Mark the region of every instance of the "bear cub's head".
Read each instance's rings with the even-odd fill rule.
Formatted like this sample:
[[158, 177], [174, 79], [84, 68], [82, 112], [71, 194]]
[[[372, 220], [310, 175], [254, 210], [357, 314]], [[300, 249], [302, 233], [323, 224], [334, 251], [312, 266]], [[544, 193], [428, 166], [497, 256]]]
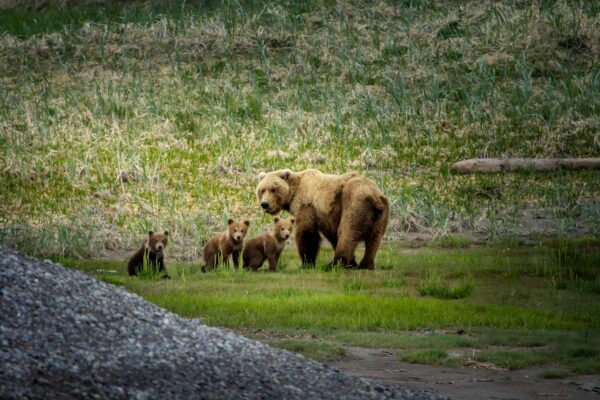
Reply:
[[250, 222], [246, 220], [242, 222], [236, 222], [232, 219], [228, 219], [228, 230], [229, 236], [236, 244], [242, 241], [247, 233]]
[[278, 217], [274, 217], [274, 223], [273, 232], [275, 236], [278, 241], [284, 241], [288, 239], [291, 235], [293, 231], [295, 220], [294, 218], [286, 219], [281, 219]]
[[153, 231], [149, 231], [149, 238], [147, 243], [147, 247], [156, 253], [161, 253], [168, 244], [168, 236], [169, 234], [167, 230], [163, 233], [154, 233]]
[[284, 207], [288, 206], [289, 201], [288, 197], [290, 189], [290, 180], [293, 178], [294, 174], [289, 168], [268, 173], [261, 172], [258, 177], [259, 179], [259, 183], [256, 190], [257, 198], [263, 210], [268, 213], [274, 215], [280, 212]]

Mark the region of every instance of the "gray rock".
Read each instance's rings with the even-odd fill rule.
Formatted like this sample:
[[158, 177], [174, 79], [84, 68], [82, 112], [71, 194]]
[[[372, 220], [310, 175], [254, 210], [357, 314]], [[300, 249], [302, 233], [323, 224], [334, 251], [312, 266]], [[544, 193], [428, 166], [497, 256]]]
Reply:
[[219, 329], [206, 326], [198, 319], [188, 320], [166, 311], [123, 289], [97, 281], [83, 273], [48, 261], [42, 261], [21, 255], [13, 250], [0, 247], [0, 399], [92, 398], [131, 399], [179, 398], [228, 399], [429, 399], [436, 397], [427, 392], [415, 392], [405, 388], [374, 383], [353, 377], [296, 354], [273, 348]]

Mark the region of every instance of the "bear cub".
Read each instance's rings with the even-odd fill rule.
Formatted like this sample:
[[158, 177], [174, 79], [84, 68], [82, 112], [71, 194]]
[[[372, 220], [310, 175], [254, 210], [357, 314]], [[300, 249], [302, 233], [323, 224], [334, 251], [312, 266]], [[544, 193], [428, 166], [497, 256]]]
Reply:
[[276, 267], [282, 252], [285, 247], [286, 241], [291, 235], [294, 227], [295, 218], [285, 219], [274, 217], [274, 224], [269, 231], [262, 234], [248, 241], [243, 252], [243, 262], [244, 268], [249, 268], [253, 271], [257, 271], [267, 258], [269, 264], [270, 271], [277, 271]]
[[231, 254], [233, 261], [236, 270], [239, 266], [239, 256], [243, 247], [243, 241], [248, 229], [250, 222], [246, 220], [242, 222], [235, 222], [229, 218], [227, 230], [216, 235], [204, 246], [203, 255], [205, 265], [202, 269], [203, 272], [216, 268], [219, 263], [228, 264], [228, 259]]
[[129, 276], [134, 276], [143, 269], [145, 264], [150, 266], [154, 272], [158, 271], [164, 273], [163, 278], [170, 278], [166, 272], [164, 260], [164, 250], [168, 243], [168, 231], [166, 231], [162, 234], [149, 231], [148, 240], [143, 245], [131, 258], [128, 263], [128, 270]]

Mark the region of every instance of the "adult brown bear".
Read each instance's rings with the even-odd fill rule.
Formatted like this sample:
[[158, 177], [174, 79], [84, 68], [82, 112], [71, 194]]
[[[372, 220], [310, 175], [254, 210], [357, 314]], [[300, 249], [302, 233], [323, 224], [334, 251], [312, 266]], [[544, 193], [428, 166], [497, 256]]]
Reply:
[[335, 250], [334, 263], [340, 263], [348, 268], [357, 266], [354, 255], [357, 244], [362, 241], [365, 243], [365, 254], [358, 267], [362, 269], [373, 269], [376, 255], [386, 229], [389, 215], [389, 203], [382, 191], [370, 180], [355, 173], [347, 173], [340, 175], [324, 174], [312, 168], [301, 172], [294, 172], [288, 169], [259, 174], [260, 181], [256, 191], [259, 202], [264, 211], [270, 214], [276, 214], [283, 210], [290, 212], [296, 218], [296, 242], [299, 254], [304, 264], [314, 265], [318, 254], [321, 238], [320, 233], [330, 241]]

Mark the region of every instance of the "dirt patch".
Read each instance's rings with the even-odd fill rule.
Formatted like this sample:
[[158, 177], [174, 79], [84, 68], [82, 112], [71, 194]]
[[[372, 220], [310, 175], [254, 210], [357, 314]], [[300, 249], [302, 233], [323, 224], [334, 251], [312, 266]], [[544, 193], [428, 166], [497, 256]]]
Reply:
[[453, 399], [519, 399], [523, 400], [538, 399], [565, 399], [598, 400], [600, 396], [594, 389], [600, 387], [600, 375], [587, 375], [573, 376], [563, 379], [544, 379], [539, 376], [546, 368], [535, 368], [513, 371], [491, 368], [477, 364], [459, 368], [413, 364], [399, 361], [398, 351], [391, 349], [374, 349], [351, 347], [344, 347], [348, 356], [327, 363], [332, 366], [352, 375], [387, 383], [401, 384], [414, 389], [429, 389]]

